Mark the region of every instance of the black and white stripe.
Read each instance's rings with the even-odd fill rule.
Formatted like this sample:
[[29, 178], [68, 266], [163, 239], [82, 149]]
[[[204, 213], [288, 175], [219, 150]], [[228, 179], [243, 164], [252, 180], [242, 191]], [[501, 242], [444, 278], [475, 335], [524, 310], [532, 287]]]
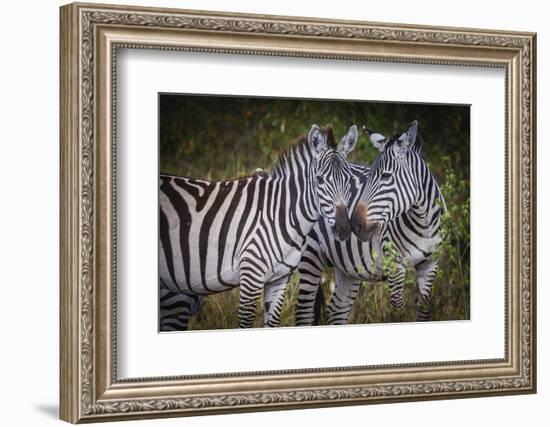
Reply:
[[338, 238], [348, 238], [350, 231], [347, 206], [351, 192], [350, 187], [351, 172], [345, 156], [354, 148], [357, 138], [357, 129], [354, 125], [338, 144], [335, 143], [332, 128], [322, 129], [313, 124], [307, 136], [280, 158], [279, 162], [271, 172], [254, 174], [248, 178], [218, 182], [166, 175], [160, 177], [160, 305], [160, 330], [185, 330], [190, 316], [199, 309], [201, 297], [240, 286], [239, 318], [241, 327], [251, 327], [255, 316], [257, 301], [263, 289], [267, 300], [264, 324], [271, 326], [277, 326], [286, 283], [299, 262], [305, 238], [321, 215]]
[[[415, 268], [417, 276], [416, 311], [418, 320], [429, 320], [431, 316], [431, 288], [438, 267], [433, 253], [439, 241], [439, 224], [443, 200], [436, 182], [421, 156], [419, 146], [416, 142], [417, 122], [413, 123], [406, 132], [389, 139], [375, 132], [369, 132], [371, 141], [381, 152], [371, 168], [356, 166], [351, 167], [360, 188], [352, 193], [350, 206], [356, 206], [353, 212], [352, 222], [354, 233], [346, 242], [335, 241], [331, 231], [321, 218], [307, 237], [303, 256], [299, 266], [300, 277], [299, 294], [296, 310], [296, 325], [312, 325], [315, 321], [315, 302], [324, 270], [328, 266], [335, 268], [335, 288], [327, 308], [327, 323], [332, 324], [345, 324], [361, 283], [387, 280], [391, 290], [391, 305], [397, 309], [402, 309], [404, 305], [403, 291], [406, 267], [410, 265]], [[388, 242], [392, 242], [396, 253], [394, 268], [390, 272], [384, 271], [382, 256], [388, 256]]]

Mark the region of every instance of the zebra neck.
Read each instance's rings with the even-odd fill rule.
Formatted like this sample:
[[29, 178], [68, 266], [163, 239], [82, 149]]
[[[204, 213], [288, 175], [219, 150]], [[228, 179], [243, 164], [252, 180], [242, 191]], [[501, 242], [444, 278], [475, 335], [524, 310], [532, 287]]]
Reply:
[[439, 189], [435, 180], [430, 173], [425, 183], [420, 186], [423, 190], [419, 195], [417, 204], [412, 207], [406, 214], [415, 224], [416, 232], [427, 238], [432, 238], [437, 232], [439, 228], [439, 220], [441, 213], [441, 198]]
[[268, 193], [272, 194], [272, 201], [265, 205], [265, 215], [267, 220], [271, 221], [291, 240], [295, 242], [301, 242], [317, 222], [320, 216], [317, 207], [318, 203], [316, 193], [313, 188], [312, 182], [309, 171], [299, 176], [296, 173], [272, 176], [267, 179]]
[[276, 218], [287, 218], [286, 224], [300, 237], [304, 239], [319, 218], [318, 198], [314, 183], [315, 175], [316, 161], [306, 140], [304, 138], [298, 143], [280, 156], [278, 164], [269, 175], [268, 181], [276, 194], [280, 194], [278, 200], [285, 203], [272, 204], [272, 210], [277, 210]]

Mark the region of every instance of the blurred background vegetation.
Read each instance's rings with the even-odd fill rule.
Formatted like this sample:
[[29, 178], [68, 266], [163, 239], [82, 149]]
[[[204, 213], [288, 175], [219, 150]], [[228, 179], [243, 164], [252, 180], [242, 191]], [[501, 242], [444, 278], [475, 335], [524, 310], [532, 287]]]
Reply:
[[[439, 251], [440, 266], [433, 292], [433, 320], [469, 320], [470, 303], [470, 106], [352, 101], [310, 100], [276, 98], [197, 96], [161, 94], [159, 100], [160, 172], [213, 180], [229, 179], [247, 175], [257, 168], [268, 169], [274, 165], [279, 155], [290, 144], [305, 134], [313, 123], [323, 126], [331, 124], [339, 141], [352, 124], [365, 125], [388, 136], [404, 131], [413, 120], [419, 120], [419, 137], [423, 155], [442, 190], [447, 206], [442, 229], [444, 239]], [[408, 272], [406, 291], [406, 309], [404, 313], [394, 313], [389, 303], [389, 289], [385, 283], [364, 283], [350, 315], [350, 323], [366, 323], [414, 321], [415, 278], [413, 272]], [[231, 291], [207, 297], [199, 313], [190, 320], [190, 329], [213, 329], [238, 327], [238, 288]], [[349, 157], [349, 161], [371, 164], [378, 152], [371, 145], [366, 135], [360, 130], [359, 143]], [[286, 293], [282, 321], [284, 326], [294, 326], [294, 307], [298, 294], [296, 273]], [[327, 271], [323, 285], [324, 299], [329, 300], [334, 283], [333, 272]], [[263, 326], [262, 307], [259, 303], [256, 325]]]

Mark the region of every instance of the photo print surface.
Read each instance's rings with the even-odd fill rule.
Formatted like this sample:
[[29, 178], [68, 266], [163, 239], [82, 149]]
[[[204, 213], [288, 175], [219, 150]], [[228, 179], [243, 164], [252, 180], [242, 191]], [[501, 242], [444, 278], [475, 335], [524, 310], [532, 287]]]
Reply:
[[159, 332], [195, 330], [460, 320], [470, 319], [470, 106], [454, 105], [171, 94], [159, 94]]

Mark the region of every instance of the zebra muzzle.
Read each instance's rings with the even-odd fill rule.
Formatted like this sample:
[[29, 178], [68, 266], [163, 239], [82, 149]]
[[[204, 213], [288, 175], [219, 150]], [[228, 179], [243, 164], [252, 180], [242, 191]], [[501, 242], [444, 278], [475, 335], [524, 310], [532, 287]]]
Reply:
[[338, 204], [336, 207], [335, 218], [335, 222], [332, 228], [333, 232], [339, 240], [343, 241], [348, 239], [351, 234], [351, 225], [348, 216], [348, 210], [346, 205], [342, 204]]
[[352, 216], [351, 221], [351, 226], [354, 233], [360, 240], [365, 242], [371, 240], [375, 234], [379, 234], [381, 226], [379, 222], [372, 221], [368, 221], [367, 210], [367, 204], [360, 202], [355, 209]]

